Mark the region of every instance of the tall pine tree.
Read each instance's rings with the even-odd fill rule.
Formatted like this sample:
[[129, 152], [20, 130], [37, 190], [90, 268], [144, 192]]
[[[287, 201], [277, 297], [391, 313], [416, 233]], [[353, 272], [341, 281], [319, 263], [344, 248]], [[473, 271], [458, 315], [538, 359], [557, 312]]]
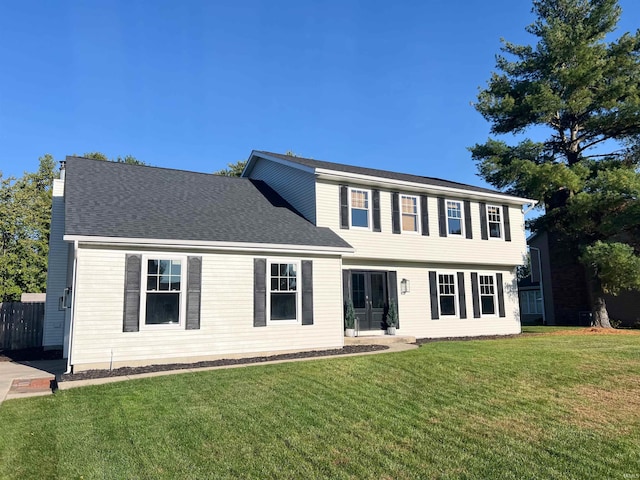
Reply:
[[616, 28], [621, 12], [616, 0], [533, 0], [533, 12], [538, 18], [525, 29], [538, 39], [534, 46], [522, 46], [503, 41], [502, 52], [497, 58], [497, 73], [493, 73], [486, 88], [480, 91], [475, 107], [491, 124], [491, 133], [497, 135], [547, 132], [546, 139], [537, 141], [526, 138], [514, 146], [494, 138], [470, 148], [482, 177], [496, 187], [521, 196], [537, 199], [546, 212], [530, 226], [535, 231], [547, 231], [586, 267], [590, 282], [593, 314], [596, 325], [610, 327], [604, 293], [616, 294], [623, 289], [640, 289], [640, 173], [640, 30], [633, 34], [627, 33], [610, 42], [608, 37]]

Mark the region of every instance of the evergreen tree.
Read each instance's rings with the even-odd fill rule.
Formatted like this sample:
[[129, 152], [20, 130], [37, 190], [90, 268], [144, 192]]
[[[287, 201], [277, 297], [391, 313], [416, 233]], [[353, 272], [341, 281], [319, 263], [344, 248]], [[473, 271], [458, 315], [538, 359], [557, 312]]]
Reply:
[[503, 41], [502, 52], [497, 58], [498, 73], [493, 73], [486, 89], [481, 90], [475, 107], [491, 124], [491, 134], [522, 134], [534, 128], [536, 135], [545, 130], [548, 134], [544, 141], [536, 141], [526, 138], [514, 146], [494, 138], [470, 148], [482, 177], [491, 184], [510, 193], [538, 200], [546, 213], [530, 225], [533, 230], [546, 230], [581, 260], [589, 273], [595, 324], [610, 326], [603, 294], [640, 287], [639, 255], [640, 251], [640, 213], [638, 198], [640, 191], [640, 30], [634, 34], [626, 33], [610, 42], [606, 36], [614, 31], [622, 11], [615, 0], [533, 0], [533, 11], [537, 18], [526, 30], [537, 38], [536, 46], [522, 46]]

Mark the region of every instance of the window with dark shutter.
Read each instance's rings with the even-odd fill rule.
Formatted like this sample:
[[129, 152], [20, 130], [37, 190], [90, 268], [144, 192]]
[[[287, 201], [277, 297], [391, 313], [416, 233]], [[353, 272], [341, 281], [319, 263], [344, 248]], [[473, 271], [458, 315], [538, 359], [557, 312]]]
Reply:
[[380, 203], [380, 191], [376, 189], [372, 190], [373, 218], [372, 222], [373, 226], [373, 232], [381, 232]]
[[472, 229], [471, 210], [469, 199], [464, 201], [465, 230], [465, 234], [467, 239], [473, 239]]
[[431, 319], [439, 319], [438, 294], [437, 275], [435, 271], [429, 271], [430, 300], [431, 306]]
[[445, 209], [445, 199], [439, 196], [438, 201], [438, 213], [439, 235], [441, 237], [447, 237], [447, 217]]
[[348, 186], [344, 185], [340, 185], [340, 229], [349, 229], [349, 195]]
[[314, 321], [313, 308], [313, 263], [309, 260], [305, 260], [301, 261], [302, 279], [302, 325], [313, 325]]
[[266, 326], [266, 259], [262, 258], [254, 258], [254, 327], [261, 327]]
[[464, 272], [457, 272], [458, 289], [460, 318], [465, 319], [467, 318], [466, 307], [466, 300], [465, 287]]
[[188, 265], [187, 280], [187, 293], [186, 316], [186, 329], [200, 329], [201, 290], [202, 257], [196, 256], [190, 256], [187, 260]]
[[505, 317], [505, 302], [504, 298], [503, 279], [503, 275], [500, 273], [496, 273], [496, 279], [498, 299], [498, 307], [499, 317]]
[[422, 231], [422, 236], [429, 236], [429, 227], [428, 204], [428, 197], [423, 194], [420, 198], [421, 225]]
[[481, 231], [481, 239], [484, 240], [488, 240], [488, 236], [486, 208], [486, 203], [480, 201], [479, 206], [480, 219]]
[[478, 276], [477, 272], [472, 272], [471, 275], [472, 294], [473, 308], [473, 314], [474, 318], [481, 318], [480, 305], [479, 287], [478, 280]]
[[392, 233], [397, 234], [401, 234], [400, 223], [400, 215], [399, 196], [399, 192], [392, 192], [391, 199], [392, 197]]
[[505, 241], [511, 242], [511, 232], [509, 214], [509, 206], [507, 205], [503, 205], [502, 207], [503, 213], [504, 233]]
[[123, 324], [123, 332], [135, 332], [139, 331], [140, 302], [141, 274], [142, 259], [141, 255], [127, 254], [125, 261], [125, 282], [124, 301]]

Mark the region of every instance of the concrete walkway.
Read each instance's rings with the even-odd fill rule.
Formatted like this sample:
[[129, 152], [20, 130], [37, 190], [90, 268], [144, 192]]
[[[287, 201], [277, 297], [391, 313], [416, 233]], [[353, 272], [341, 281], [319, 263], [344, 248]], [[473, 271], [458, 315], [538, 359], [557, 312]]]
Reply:
[[7, 399], [51, 394], [56, 380], [66, 369], [66, 361], [62, 360], [44, 360], [42, 361], [23, 361], [19, 362], [11, 361], [6, 361], [0, 362], [0, 404]]
[[[51, 394], [55, 385], [59, 390], [63, 390], [92, 385], [98, 385], [135, 379], [221, 369], [248, 367], [262, 365], [343, 357], [390, 353], [399, 352], [418, 348], [416, 344], [398, 343], [391, 343], [388, 349], [375, 351], [338, 355], [332, 355], [271, 361], [256, 363], [239, 364], [223, 366], [194, 368], [145, 373], [133, 375], [61, 382], [56, 384], [66, 367], [66, 360], [56, 360], [21, 362], [0, 362], [0, 405], [3, 400]], [[262, 353], [266, 356], [270, 353]]]

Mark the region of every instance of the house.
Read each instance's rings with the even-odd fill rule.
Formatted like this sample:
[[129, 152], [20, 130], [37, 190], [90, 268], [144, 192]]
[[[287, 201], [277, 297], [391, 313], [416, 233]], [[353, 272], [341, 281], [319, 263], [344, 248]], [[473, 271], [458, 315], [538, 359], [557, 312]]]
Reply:
[[[538, 293], [528, 293], [524, 295], [536, 295], [540, 299], [538, 307], [545, 323], [549, 325], [578, 325], [587, 326], [591, 324], [591, 303], [586, 272], [576, 257], [574, 252], [548, 232], [543, 231], [532, 235], [528, 240], [532, 256], [531, 269], [533, 279], [538, 279], [539, 283], [532, 286], [529, 291], [538, 289]], [[640, 291], [623, 291], [618, 296], [604, 295], [609, 315], [612, 320], [628, 327], [640, 325]], [[523, 304], [522, 310], [523, 314], [526, 308]]]
[[343, 347], [343, 314], [345, 302], [353, 301], [359, 335], [382, 335], [390, 302], [396, 302], [399, 314], [398, 334], [420, 337], [444, 337], [512, 334], [521, 332], [515, 271], [525, 252], [523, 206], [534, 202], [478, 187], [436, 179], [263, 152], [253, 151], [241, 178], [229, 177], [68, 157], [60, 180], [55, 181], [44, 338], [45, 347], [61, 346], [73, 370], [147, 364], [185, 362], [265, 352]]

